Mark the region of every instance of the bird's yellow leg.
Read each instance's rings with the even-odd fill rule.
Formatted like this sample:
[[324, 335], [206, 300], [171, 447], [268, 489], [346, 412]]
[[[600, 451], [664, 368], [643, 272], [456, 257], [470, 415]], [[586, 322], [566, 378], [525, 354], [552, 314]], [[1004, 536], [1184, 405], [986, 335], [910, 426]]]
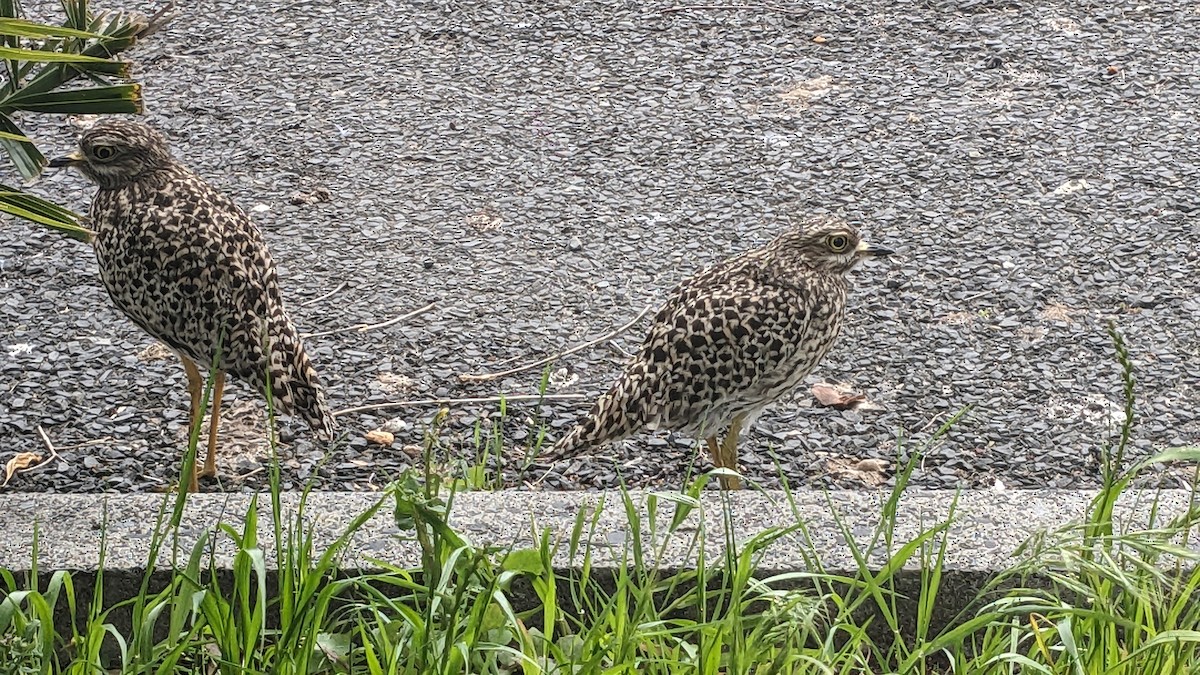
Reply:
[[[718, 449], [720, 456], [718, 465], [737, 472], [737, 446], [741, 429], [745, 418], [741, 415], [737, 415], [732, 420], [725, 438]], [[734, 490], [741, 489], [740, 479], [735, 476], [720, 476], [720, 482], [721, 488], [727, 490]]]
[[225, 371], [216, 371], [213, 394], [213, 400], [210, 421], [206, 460], [202, 470], [197, 473], [202, 476], [213, 476], [217, 475], [216, 460], [216, 450], [223, 392], [225, 381]]
[[[197, 429], [203, 414], [201, 403], [203, 392], [204, 380], [194, 362], [184, 356], [179, 355], [187, 377], [187, 384], [190, 398], [189, 425], [188, 431], [189, 437], [193, 430]], [[198, 480], [197, 471], [193, 470], [189, 485], [189, 492], [198, 492]]]

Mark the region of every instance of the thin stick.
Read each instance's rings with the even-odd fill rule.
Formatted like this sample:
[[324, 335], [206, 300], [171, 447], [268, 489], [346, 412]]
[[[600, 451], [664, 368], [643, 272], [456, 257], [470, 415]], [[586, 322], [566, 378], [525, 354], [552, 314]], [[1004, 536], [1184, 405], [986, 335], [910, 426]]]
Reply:
[[364, 332], [387, 327], [408, 319], [415, 317], [432, 309], [436, 306], [436, 303], [431, 303], [423, 307], [381, 323], [371, 324], [360, 324], [345, 328], [318, 332], [314, 333], [302, 334], [305, 339], [355, 331]]
[[960, 303], [970, 303], [971, 300], [977, 300], [984, 297], [984, 295], [991, 295], [991, 291], [981, 291], [977, 293], [973, 293], [969, 295], [965, 298], [959, 298]]
[[234, 477], [235, 479], [240, 481], [245, 480], [261, 472], [265, 471], [265, 466], [260, 466], [244, 474], [239, 475]]
[[771, 5], [679, 5], [660, 10], [660, 14], [693, 10], [767, 10], [790, 14], [806, 14], [810, 11], [806, 9], [793, 9]]
[[629, 352], [627, 352], [615, 343], [611, 341], [605, 345], [609, 350], [613, 352], [622, 358], [627, 359], [632, 358], [633, 354]]
[[139, 40], [147, 38], [160, 30], [168, 23], [175, 18], [173, 14], [177, 4], [173, 0], [167, 3], [154, 14], [147, 19], [146, 26], [139, 31], [136, 36]]
[[[39, 424], [37, 431], [44, 443], [50, 453], [50, 457], [35, 465], [14, 471], [13, 475], [30, 472], [43, 467], [53, 460], [61, 458], [48, 436]], [[4, 483], [5, 486], [9, 483], [7, 478]]]
[[44, 429], [40, 425], [37, 426], [37, 430], [48, 450], [52, 456], [59, 456], [56, 450]]
[[649, 305], [635, 317], [627, 323], [608, 333], [598, 338], [564, 351], [526, 365], [500, 372], [485, 374], [459, 374], [458, 377], [461, 382], [480, 382], [493, 380], [534, 369], [564, 357], [605, 342], [619, 335], [629, 329], [653, 309], [655, 305]]
[[430, 399], [401, 401], [361, 406], [339, 410], [332, 413], [335, 417], [354, 413], [415, 406], [460, 404], [511, 402], [565, 400], [575, 400], [587, 398], [587, 394], [548, 394], [546, 395], [521, 395], [451, 399]]
[[504, 359], [491, 364], [495, 367], [500, 367], [520, 360], [527, 357], [523, 354]]
[[327, 299], [338, 293], [348, 285], [348, 281], [344, 281], [331, 291], [319, 297], [303, 302], [298, 305], [300, 307], [304, 307]]

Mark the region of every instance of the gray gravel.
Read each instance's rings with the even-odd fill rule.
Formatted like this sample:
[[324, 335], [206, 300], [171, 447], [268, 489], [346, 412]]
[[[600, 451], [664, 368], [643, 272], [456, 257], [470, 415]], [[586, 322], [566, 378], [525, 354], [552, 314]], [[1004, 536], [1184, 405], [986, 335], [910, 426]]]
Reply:
[[[1200, 440], [1200, 195], [1200, 10], [1195, 3], [888, 2], [795, 4], [796, 11], [658, 11], [667, 3], [394, 3], [199, 2], [134, 53], [150, 116], [194, 168], [237, 197], [267, 233], [295, 316], [306, 331], [382, 321], [436, 300], [436, 309], [401, 325], [312, 339], [335, 408], [392, 400], [532, 393], [538, 372], [486, 384], [460, 385], [456, 373], [490, 371], [562, 350], [620, 325], [689, 273], [768, 239], [793, 213], [839, 212], [900, 255], [860, 270], [842, 343], [811, 378], [847, 383], [880, 408], [845, 413], [817, 407], [806, 390], [776, 406], [746, 439], [741, 453], [750, 478], [768, 484], [861, 486], [860, 478], [830, 467], [896, 455], [898, 433], [909, 450], [924, 445], [941, 422], [967, 405], [970, 412], [928, 452], [914, 480], [926, 487], [1081, 487], [1097, 483], [1096, 451], [1113, 438], [1120, 410], [1119, 373], [1103, 326], [1114, 320], [1130, 341], [1139, 376], [1136, 454]], [[6, 491], [160, 490], [175, 474], [187, 404], [182, 371], [172, 360], [149, 358], [150, 339], [112, 310], [87, 248], [20, 222], [2, 221], [0, 231], [0, 458], [42, 449], [39, 424], [61, 450], [62, 460], [13, 479]], [[303, 432], [284, 451], [284, 478], [291, 486], [313, 478], [324, 489], [370, 489], [415, 460], [400, 448], [418, 441], [435, 407], [341, 417], [350, 439], [326, 461]], [[694, 455], [683, 439], [645, 436], [558, 467], [505, 472], [509, 482], [558, 489], [678, 484]], [[561, 359], [551, 393], [599, 392], [622, 364], [617, 351], [601, 347]], [[536, 411], [553, 436], [587, 404], [557, 401], [540, 407], [511, 404], [504, 432], [519, 455]], [[449, 454], [467, 457], [474, 422], [497, 414], [496, 406], [454, 406], [445, 436]], [[92, 191], [77, 174], [44, 177], [33, 190], [82, 210]], [[250, 451], [225, 461], [223, 490], [252, 489], [262, 484], [261, 460]], [[37, 139], [49, 150], [67, 150], [75, 133], [65, 121], [39, 121]], [[368, 446], [361, 435], [398, 415], [396, 448]], [[293, 205], [291, 195], [322, 186], [332, 202]], [[634, 350], [645, 322], [615, 343]], [[239, 406], [258, 411], [249, 390], [236, 386]]]

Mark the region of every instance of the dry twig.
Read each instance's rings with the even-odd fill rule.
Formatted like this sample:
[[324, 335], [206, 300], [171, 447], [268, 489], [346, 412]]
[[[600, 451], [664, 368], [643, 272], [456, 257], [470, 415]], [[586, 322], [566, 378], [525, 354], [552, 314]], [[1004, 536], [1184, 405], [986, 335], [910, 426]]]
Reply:
[[319, 297], [308, 300], [299, 304], [298, 307], [305, 307], [327, 299], [338, 293], [348, 285], [348, 282], [344, 281], [331, 291]]
[[360, 406], [339, 410], [332, 413], [335, 417], [354, 413], [415, 406], [484, 403], [535, 401], [566, 400], [574, 400], [587, 398], [587, 394], [548, 394], [546, 395], [521, 395], [450, 399], [429, 399], [401, 401]]
[[417, 316], [434, 308], [437, 303], [431, 303], [423, 307], [381, 323], [371, 324], [361, 324], [344, 328], [318, 332], [314, 333], [302, 334], [305, 339], [325, 336], [355, 331], [362, 332], [384, 328]]
[[557, 353], [535, 362], [501, 372], [485, 374], [459, 374], [458, 377], [461, 382], [479, 382], [488, 381], [531, 370], [552, 362], [556, 360], [610, 340], [629, 329], [653, 309], [655, 305], [649, 305], [635, 317], [627, 323], [600, 337], [562, 352]]
[[[41, 468], [55, 459], [61, 459], [61, 458], [44, 429], [39, 424], [37, 431], [50, 454], [48, 458], [35, 465], [26, 467], [13, 472], [12, 476], [21, 473], [27, 473]], [[4, 485], [7, 485], [9, 479], [5, 479]]]
[[265, 471], [266, 467], [260, 465], [260, 466], [251, 470], [246, 473], [235, 476], [234, 479], [238, 481], [243, 481], [261, 472]]
[[145, 26], [138, 30], [135, 37], [140, 40], [145, 39], [162, 29], [168, 23], [175, 18], [176, 2], [173, 0], [167, 3], [151, 16], [147, 18]]

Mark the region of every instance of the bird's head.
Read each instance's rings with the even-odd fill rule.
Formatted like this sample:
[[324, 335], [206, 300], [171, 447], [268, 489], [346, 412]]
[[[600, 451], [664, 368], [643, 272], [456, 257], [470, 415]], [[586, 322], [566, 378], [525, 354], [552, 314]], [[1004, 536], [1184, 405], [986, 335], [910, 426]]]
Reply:
[[861, 238], [857, 229], [848, 223], [837, 218], [823, 217], [807, 221], [801, 228], [794, 229], [778, 237], [767, 247], [777, 256], [781, 256], [790, 263], [798, 263], [822, 273], [840, 275], [845, 274], [865, 258], [890, 255], [893, 251], [886, 248], [869, 244]]
[[105, 189], [118, 188], [173, 163], [168, 144], [164, 136], [156, 130], [144, 124], [122, 120], [111, 120], [98, 123], [81, 136], [78, 149], [74, 153], [50, 160], [49, 167], [76, 167], [89, 179]]

